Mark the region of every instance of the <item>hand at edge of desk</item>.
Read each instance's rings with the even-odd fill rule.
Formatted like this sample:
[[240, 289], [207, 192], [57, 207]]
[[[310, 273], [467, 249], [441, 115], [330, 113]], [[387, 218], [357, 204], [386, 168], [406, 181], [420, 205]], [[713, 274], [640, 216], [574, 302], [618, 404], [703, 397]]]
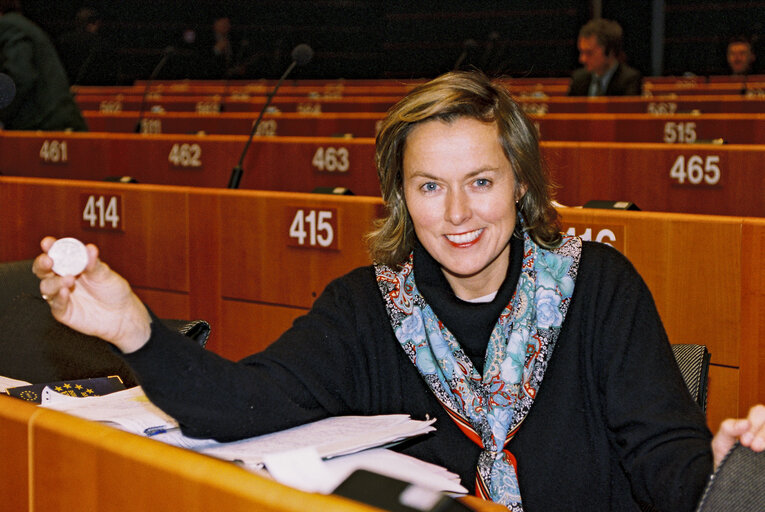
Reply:
[[759, 404], [751, 407], [746, 418], [734, 419], [727, 419], [722, 422], [718, 431], [712, 441], [712, 447], [714, 458], [714, 467], [717, 468], [723, 459], [737, 441], [756, 452], [761, 452], [765, 450], [765, 405]]

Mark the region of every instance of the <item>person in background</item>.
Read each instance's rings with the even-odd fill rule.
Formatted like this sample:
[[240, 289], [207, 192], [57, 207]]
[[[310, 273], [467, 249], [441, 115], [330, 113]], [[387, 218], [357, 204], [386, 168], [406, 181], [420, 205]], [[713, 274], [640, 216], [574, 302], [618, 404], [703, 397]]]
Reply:
[[83, 7], [78, 10], [75, 19], [75, 29], [65, 33], [60, 36], [57, 42], [58, 53], [67, 72], [69, 80], [72, 85], [112, 85], [116, 83], [115, 60], [107, 41], [101, 35], [102, 20], [98, 12], [90, 7]]
[[642, 77], [641, 73], [623, 62], [622, 37], [623, 32], [621, 26], [615, 21], [603, 19], [593, 19], [581, 28], [578, 36], [577, 45], [579, 53], [579, 62], [584, 66], [572, 72], [572, 78], [568, 92], [568, 96], [613, 96], [640, 95], [642, 91]]
[[249, 63], [250, 54], [249, 41], [245, 38], [237, 38], [232, 32], [231, 20], [228, 16], [220, 15], [213, 20], [211, 33], [201, 38], [200, 47], [203, 54], [203, 64], [204, 68], [201, 72], [204, 78], [213, 79], [223, 79], [242, 78]]
[[54, 317], [72, 328], [111, 342], [135, 371], [149, 399], [176, 419], [187, 436], [232, 440], [263, 434], [332, 416], [402, 413], [438, 419], [436, 433], [399, 445], [398, 450], [457, 472], [465, 487], [512, 510], [637, 510], [637, 502], [676, 512], [693, 511], [710, 473], [737, 440], [757, 451], [765, 450], [765, 406], [755, 406], [746, 420], [726, 420], [713, 439], [700, 407], [690, 398], [649, 290], [629, 260], [610, 246], [562, 234], [541, 159], [536, 128], [505, 89], [478, 72], [451, 72], [412, 90], [389, 111], [376, 138], [376, 162], [387, 213], [368, 237], [373, 265], [358, 268], [328, 284], [309, 311], [265, 350], [234, 363], [206, 350], [163, 326], [123, 279], [100, 260], [97, 246], [88, 245], [89, 264], [80, 276], [57, 276], [47, 253], [55, 239], [46, 236], [33, 266]]
[[6, 107], [0, 110], [0, 122], [6, 130], [64, 130], [87, 131], [87, 126], [69, 89], [69, 83], [63, 66], [51, 41], [42, 29], [21, 14], [21, 6], [19, 0], [0, 0], [0, 71], [10, 76], [16, 87], [15, 99]]
[[726, 55], [727, 61], [732, 75], [747, 75], [751, 73], [753, 64], [756, 59], [756, 56], [753, 50], [752, 45], [750, 40], [742, 36], [738, 36], [731, 39], [728, 44]]

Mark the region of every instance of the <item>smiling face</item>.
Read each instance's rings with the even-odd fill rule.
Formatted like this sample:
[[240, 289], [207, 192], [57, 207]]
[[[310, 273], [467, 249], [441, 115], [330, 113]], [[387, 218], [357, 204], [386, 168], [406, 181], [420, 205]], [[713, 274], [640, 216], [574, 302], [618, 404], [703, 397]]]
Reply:
[[403, 157], [404, 193], [408, 210], [418, 239], [439, 264], [456, 295], [465, 300], [483, 296], [498, 290], [505, 277], [509, 263], [509, 244], [516, 222], [515, 202], [523, 193], [522, 187], [517, 187], [512, 167], [502, 149], [496, 124], [481, 122], [472, 118], [463, 117], [449, 123], [438, 120], [426, 121], [414, 127], [407, 137]]

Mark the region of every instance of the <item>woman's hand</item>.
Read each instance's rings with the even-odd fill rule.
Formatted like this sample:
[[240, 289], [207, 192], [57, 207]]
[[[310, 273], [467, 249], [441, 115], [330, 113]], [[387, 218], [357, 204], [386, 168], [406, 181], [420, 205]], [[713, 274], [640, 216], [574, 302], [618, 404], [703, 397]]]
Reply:
[[737, 441], [755, 451], [758, 452], [765, 450], [765, 405], [759, 404], [752, 407], [749, 411], [747, 418], [743, 419], [727, 419], [722, 422], [718, 431], [712, 441], [712, 447], [714, 458], [714, 465], [715, 470], [726, 455]]
[[43, 297], [49, 304], [53, 315], [58, 321], [80, 332], [98, 337], [112, 343], [124, 352], [132, 352], [139, 349], [148, 341], [151, 330], [151, 318], [146, 308], [140, 300], [132, 291], [128, 282], [98, 258], [98, 248], [91, 244], [87, 244], [88, 263], [84, 271], [77, 276], [59, 276], [52, 271], [53, 260], [46, 254], [56, 240], [52, 237], [46, 237], [40, 242], [43, 252], [34, 260], [33, 271], [40, 280], [40, 290]]

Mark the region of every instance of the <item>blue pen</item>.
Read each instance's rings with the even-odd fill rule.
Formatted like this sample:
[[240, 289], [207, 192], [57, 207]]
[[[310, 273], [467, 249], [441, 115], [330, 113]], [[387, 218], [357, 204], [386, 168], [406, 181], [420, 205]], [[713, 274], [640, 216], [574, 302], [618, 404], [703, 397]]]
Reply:
[[144, 434], [150, 437], [169, 432], [170, 431], [179, 429], [177, 427], [172, 427], [164, 425], [149, 427], [144, 430]]

